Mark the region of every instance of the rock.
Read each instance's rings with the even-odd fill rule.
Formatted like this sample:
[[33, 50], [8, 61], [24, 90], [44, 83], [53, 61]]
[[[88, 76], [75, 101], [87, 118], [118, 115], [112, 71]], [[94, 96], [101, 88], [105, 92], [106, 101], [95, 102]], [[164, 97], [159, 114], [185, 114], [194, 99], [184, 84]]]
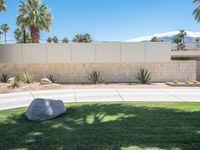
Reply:
[[14, 81], [14, 77], [12, 77], [8, 79], [8, 83], [13, 83]]
[[66, 109], [63, 102], [60, 100], [56, 100], [40, 99], [35, 99], [30, 105], [25, 115], [28, 120], [35, 121], [44, 121], [48, 120], [53, 119], [66, 112]]
[[52, 82], [47, 78], [42, 78], [40, 83], [43, 84], [51, 84]]

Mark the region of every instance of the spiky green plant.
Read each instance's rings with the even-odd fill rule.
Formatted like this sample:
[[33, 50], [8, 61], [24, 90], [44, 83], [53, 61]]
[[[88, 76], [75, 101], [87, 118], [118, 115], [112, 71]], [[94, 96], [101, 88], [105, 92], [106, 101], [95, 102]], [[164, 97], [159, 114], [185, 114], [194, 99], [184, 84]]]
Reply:
[[151, 79], [152, 80], [151, 76], [151, 72], [150, 74], [147, 69], [143, 68], [142, 67], [139, 71], [137, 76], [136, 77], [137, 80], [142, 84], [146, 84], [150, 83]]
[[92, 82], [93, 84], [97, 84], [101, 82], [103, 82], [102, 76], [100, 72], [96, 71], [92, 71], [94, 72], [89, 73], [88, 80]]
[[1, 74], [0, 78], [1, 82], [6, 83], [7, 83], [7, 82], [9, 78], [7, 74]]
[[54, 76], [53, 75], [49, 75], [47, 78], [53, 83], [55, 83], [56, 80]]
[[27, 72], [26, 72], [24, 73], [23, 74], [23, 79], [24, 83], [31, 84], [33, 81], [33, 75], [31, 73]]
[[11, 86], [14, 88], [19, 88], [22, 81], [22, 76], [18, 74], [14, 76], [14, 78], [13, 82]]

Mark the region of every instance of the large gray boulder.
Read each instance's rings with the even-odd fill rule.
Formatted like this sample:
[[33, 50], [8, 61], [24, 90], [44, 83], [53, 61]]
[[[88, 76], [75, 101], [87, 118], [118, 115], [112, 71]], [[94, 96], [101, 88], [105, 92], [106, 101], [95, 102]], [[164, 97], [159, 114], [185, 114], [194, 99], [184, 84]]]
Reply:
[[26, 115], [27, 119], [33, 121], [44, 121], [48, 120], [53, 119], [66, 112], [66, 109], [63, 102], [59, 100], [55, 100], [41, 99], [35, 99], [30, 105], [25, 115]]

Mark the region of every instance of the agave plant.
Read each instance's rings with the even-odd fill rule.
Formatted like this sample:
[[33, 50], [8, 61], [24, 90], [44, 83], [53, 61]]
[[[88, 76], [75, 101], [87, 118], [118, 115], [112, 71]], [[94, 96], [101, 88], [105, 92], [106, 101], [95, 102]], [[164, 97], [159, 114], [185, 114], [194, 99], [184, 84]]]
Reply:
[[24, 72], [26, 73], [23, 73], [23, 81], [28, 84], [29, 84], [33, 82], [33, 75], [28, 72]]
[[88, 80], [92, 82], [93, 84], [97, 84], [98, 83], [103, 82], [102, 76], [100, 72], [96, 71], [94, 71], [90, 73], [88, 77]]
[[56, 83], [54, 82], [56, 81], [53, 75], [49, 75], [48, 78], [52, 83]]
[[144, 68], [141, 68], [139, 71], [137, 76], [136, 77], [137, 80], [142, 84], [146, 84], [150, 83], [151, 79], [152, 81], [151, 74], [152, 73], [147, 72], [149, 71]]
[[22, 76], [18, 74], [19, 75], [15, 75], [14, 78], [13, 82], [11, 86], [14, 88], [19, 88], [22, 81]]
[[0, 78], [1, 82], [6, 83], [7, 83], [7, 82], [9, 78], [7, 74], [1, 74]]

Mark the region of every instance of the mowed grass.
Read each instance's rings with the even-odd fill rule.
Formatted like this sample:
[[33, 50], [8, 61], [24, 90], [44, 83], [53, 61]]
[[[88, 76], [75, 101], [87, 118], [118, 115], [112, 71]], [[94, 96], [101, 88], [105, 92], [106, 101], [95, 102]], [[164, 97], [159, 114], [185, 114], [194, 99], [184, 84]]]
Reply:
[[3, 111], [0, 112], [0, 149], [5, 150], [17, 149], [28, 150], [133, 150], [137, 149], [156, 150], [162, 149], [177, 150], [181, 149], [186, 150], [200, 150], [200, 103], [145, 103], [100, 103], [90, 104], [86, 103], [82, 104], [66, 104], [67, 109], [67, 113], [54, 120], [46, 121], [48, 122], [36, 123], [27, 121], [24, 116], [26, 108]]

